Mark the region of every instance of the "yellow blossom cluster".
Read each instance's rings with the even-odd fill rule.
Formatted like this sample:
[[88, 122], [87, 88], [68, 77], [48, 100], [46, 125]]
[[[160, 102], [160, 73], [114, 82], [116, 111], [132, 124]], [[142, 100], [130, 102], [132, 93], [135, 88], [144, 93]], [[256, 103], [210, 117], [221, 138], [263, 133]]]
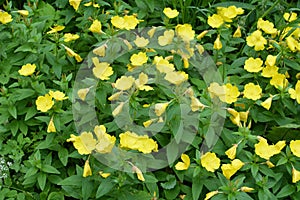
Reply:
[[40, 110], [42, 112], [46, 112], [52, 108], [54, 104], [53, 98], [54, 99], [57, 101], [64, 101], [62, 100], [68, 99], [63, 92], [58, 91], [54, 91], [50, 90], [48, 94], [46, 94], [43, 96], [39, 96], [35, 102], [37, 107], [37, 110]]

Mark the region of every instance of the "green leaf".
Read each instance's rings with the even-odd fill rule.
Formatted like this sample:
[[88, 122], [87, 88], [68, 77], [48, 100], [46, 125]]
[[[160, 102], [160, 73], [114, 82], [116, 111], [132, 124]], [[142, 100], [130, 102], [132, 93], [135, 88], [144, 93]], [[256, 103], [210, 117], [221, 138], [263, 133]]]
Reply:
[[60, 173], [57, 169], [50, 165], [42, 165], [42, 166], [41, 170], [46, 173], [60, 174]]
[[168, 175], [167, 178], [167, 182], [161, 183], [161, 187], [167, 190], [173, 189], [176, 185], [176, 179], [174, 175]]
[[81, 185], [83, 177], [79, 175], [73, 175], [71, 176], [66, 178], [58, 183], [58, 185], [63, 185], [76, 186]]
[[112, 190], [113, 188], [116, 184], [117, 183], [113, 182], [109, 179], [104, 179], [102, 183], [99, 186], [96, 193], [96, 198], [99, 198], [103, 196]]
[[28, 109], [25, 116], [25, 121], [27, 121], [27, 120], [32, 118], [32, 117], [36, 115], [37, 111], [35, 107], [33, 106], [29, 108]]
[[68, 162], [68, 150], [65, 148], [60, 148], [58, 152], [58, 156], [63, 165], [66, 166]]
[[298, 62], [296, 61], [294, 61], [290, 59], [284, 58], [283, 61], [286, 65], [297, 71], [300, 71], [300, 66]]
[[277, 193], [276, 197], [279, 198], [287, 197], [294, 193], [295, 191], [295, 187], [291, 185], [286, 185]]
[[94, 186], [93, 182], [86, 178], [84, 178], [82, 182], [82, 194], [83, 200], [85, 200], [89, 199], [89, 196], [90, 198], [93, 192]]
[[193, 200], [198, 200], [202, 191], [203, 185], [203, 180], [198, 176], [194, 177], [193, 176], [192, 185], [192, 192]]
[[40, 172], [38, 175], [37, 179], [38, 181], [39, 186], [41, 189], [43, 191], [45, 187], [46, 183], [46, 179], [47, 177], [45, 173]]
[[59, 192], [51, 192], [48, 197], [47, 200], [64, 200], [64, 196], [63, 193]]
[[9, 106], [8, 109], [8, 111], [11, 115], [13, 117], [16, 119], [17, 119], [17, 110], [14, 104], [13, 106]]

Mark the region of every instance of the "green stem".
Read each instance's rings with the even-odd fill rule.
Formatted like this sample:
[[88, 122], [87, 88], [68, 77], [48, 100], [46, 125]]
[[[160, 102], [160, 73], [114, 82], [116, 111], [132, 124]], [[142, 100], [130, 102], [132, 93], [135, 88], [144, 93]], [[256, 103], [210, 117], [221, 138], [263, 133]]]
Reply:
[[282, 0], [277, 0], [265, 13], [260, 17], [263, 18], [269, 14], [270, 11], [271, 13], [271, 10]]

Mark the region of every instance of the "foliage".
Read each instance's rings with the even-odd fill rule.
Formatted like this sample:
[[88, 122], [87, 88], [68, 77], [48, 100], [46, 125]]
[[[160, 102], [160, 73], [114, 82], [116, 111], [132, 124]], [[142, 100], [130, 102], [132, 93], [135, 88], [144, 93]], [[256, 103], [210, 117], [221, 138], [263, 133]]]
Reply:
[[140, 0], [94, 0], [4, 1], [0, 1], [0, 93], [0, 199], [120, 199], [213, 199], [299, 199], [300, 161], [299, 137], [300, 121], [300, 26], [300, 3], [278, 0], [274, 2], [268, 0], [247, 2], [242, 1]]

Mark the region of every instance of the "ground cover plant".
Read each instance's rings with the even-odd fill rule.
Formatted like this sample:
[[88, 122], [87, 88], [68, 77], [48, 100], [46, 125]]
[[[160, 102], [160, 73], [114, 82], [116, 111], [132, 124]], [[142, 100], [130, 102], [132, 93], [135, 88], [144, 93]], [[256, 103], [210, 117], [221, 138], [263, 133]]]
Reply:
[[295, 1], [250, 1], [132, 0], [128, 1], [98, 0], [53, 0], [43, 1], [35, 0], [19, 1], [0, 0], [0, 177], [0, 199], [92, 199], [115, 200], [138, 199], [231, 200], [300, 199], [300, 114], [300, 3]]

